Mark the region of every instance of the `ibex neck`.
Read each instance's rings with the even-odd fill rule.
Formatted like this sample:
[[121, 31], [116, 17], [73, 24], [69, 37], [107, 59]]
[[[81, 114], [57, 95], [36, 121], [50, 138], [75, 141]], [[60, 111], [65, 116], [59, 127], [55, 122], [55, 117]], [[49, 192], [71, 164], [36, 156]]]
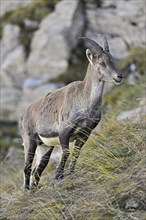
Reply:
[[86, 94], [86, 97], [89, 97], [89, 101], [90, 105], [94, 108], [95, 107], [99, 104], [101, 104], [102, 100], [103, 90], [104, 86], [104, 82], [99, 80], [98, 77], [97, 72], [95, 72], [94, 68], [89, 63], [86, 75], [84, 81], [84, 94]]

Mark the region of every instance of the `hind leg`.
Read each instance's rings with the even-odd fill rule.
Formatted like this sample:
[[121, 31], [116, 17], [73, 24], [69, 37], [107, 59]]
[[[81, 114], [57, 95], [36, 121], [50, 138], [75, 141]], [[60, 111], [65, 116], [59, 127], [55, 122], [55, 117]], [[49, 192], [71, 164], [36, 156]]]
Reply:
[[38, 185], [41, 175], [43, 171], [47, 165], [49, 161], [51, 154], [54, 148], [54, 146], [50, 147], [49, 146], [49, 150], [48, 150], [48, 146], [44, 145], [46, 146], [42, 145], [44, 146], [38, 146], [36, 154], [37, 154], [36, 163], [36, 165], [32, 173], [31, 183], [31, 187], [36, 186]]
[[24, 144], [25, 160], [24, 175], [24, 187], [25, 189], [29, 189], [30, 183], [30, 179], [31, 171], [32, 163], [34, 158], [35, 152], [37, 145], [36, 141], [34, 140], [35, 139], [29, 136], [28, 136], [26, 137], [25, 138]]

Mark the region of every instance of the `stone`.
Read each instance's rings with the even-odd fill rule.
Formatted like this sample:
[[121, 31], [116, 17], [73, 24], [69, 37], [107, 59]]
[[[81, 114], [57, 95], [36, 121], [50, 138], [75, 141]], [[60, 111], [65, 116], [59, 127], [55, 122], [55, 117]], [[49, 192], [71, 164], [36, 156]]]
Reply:
[[130, 66], [130, 72], [127, 79], [128, 83], [132, 85], [136, 85], [137, 84], [139, 80], [141, 75], [140, 74], [140, 73], [136, 71], [136, 64], [135, 63], [131, 63]]
[[31, 52], [29, 56], [27, 61], [27, 65], [28, 73], [34, 76], [40, 76], [40, 74], [44, 76], [48, 75], [53, 78], [66, 71], [68, 67], [68, 60], [70, 56], [72, 50], [78, 42], [78, 38], [81, 34], [83, 29], [84, 17], [82, 11], [81, 5], [79, 4], [79, 0], [73, 1], [68, 1], [64, 0], [59, 2], [56, 6], [55, 11], [51, 13], [42, 20], [39, 30], [35, 32], [31, 45]]
[[134, 209], [134, 210], [139, 208], [140, 204], [138, 200], [134, 198], [128, 198], [126, 201], [125, 209]]
[[[127, 56], [128, 54], [128, 49], [126, 44], [124, 40], [120, 37], [112, 37], [108, 34], [109, 35], [103, 34], [107, 37], [106, 38], [108, 41], [109, 46], [111, 54], [112, 54], [115, 59], [120, 59]], [[95, 40], [99, 45], [103, 47], [103, 40], [98, 35], [93, 33], [91, 30], [87, 30], [86, 35], [86, 36]]]
[[143, 0], [135, 1], [131, 0], [127, 1], [115, 1], [104, 0], [101, 8], [96, 8], [93, 10], [87, 9], [86, 11], [88, 24], [88, 28], [92, 33], [96, 32], [100, 33], [105, 33], [109, 34], [113, 36], [119, 36], [131, 47], [143, 47], [145, 44], [145, 21], [144, 6], [144, 2]]
[[48, 82], [49, 82], [50, 78], [49, 76], [47, 77], [28, 77], [23, 83], [22, 88], [24, 89], [28, 88], [29, 89], [35, 88], [44, 84]]
[[26, 76], [25, 63], [25, 53], [24, 48], [22, 45], [18, 45], [17, 47], [10, 52], [9, 53], [6, 57], [1, 66], [1, 73], [0, 71], [1, 79], [1, 86], [4, 87], [22, 87], [22, 83]]
[[39, 26], [39, 22], [32, 20], [31, 20], [27, 18], [25, 18], [23, 22], [26, 29], [30, 30], [33, 29], [37, 29]]
[[20, 30], [19, 26], [10, 24], [6, 24], [3, 29], [3, 33], [1, 43], [1, 60], [3, 61], [9, 53], [13, 51], [19, 44]]
[[22, 0], [1, 0], [1, 4], [0, 17], [1, 17], [7, 12], [12, 11], [18, 8], [24, 7], [33, 2], [33, 0], [24, 0], [26, 1]]
[[133, 123], [138, 123], [142, 118], [146, 116], [146, 103], [143, 104], [143, 105], [137, 108], [132, 110], [126, 111], [121, 112], [117, 117], [117, 120], [121, 121], [122, 120], [129, 120]]
[[19, 89], [8, 87], [10, 88], [2, 88], [1, 91], [1, 109], [0, 120], [3, 121], [15, 122], [18, 121], [17, 112], [17, 105], [20, 100], [21, 95], [21, 91]]
[[135, 71], [129, 74], [127, 79], [128, 83], [128, 84], [132, 85], [136, 85], [137, 84], [139, 80], [141, 75], [140, 74], [139, 72]]
[[122, 59], [124, 57], [128, 56], [128, 49], [126, 44], [124, 40], [120, 37], [112, 37], [114, 38], [109, 38], [109, 40], [108, 41], [111, 53], [114, 57], [114, 58], [118, 59]]

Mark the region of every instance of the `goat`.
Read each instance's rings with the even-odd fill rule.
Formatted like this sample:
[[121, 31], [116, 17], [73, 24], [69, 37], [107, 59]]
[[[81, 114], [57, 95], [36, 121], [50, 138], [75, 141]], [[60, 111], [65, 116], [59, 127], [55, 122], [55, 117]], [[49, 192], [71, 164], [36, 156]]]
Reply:
[[[62, 157], [59, 165], [56, 170], [55, 179], [59, 180], [63, 178], [64, 168], [69, 155], [69, 143], [74, 140], [75, 144], [73, 155], [73, 158], [69, 167], [69, 172], [73, 171], [81, 149], [93, 130], [98, 124], [101, 118], [102, 98], [104, 84], [106, 81], [115, 83], [116, 84], [120, 84], [122, 80], [122, 74], [116, 69], [112, 55], [110, 53], [108, 43], [106, 38], [102, 36], [104, 44], [103, 48], [95, 41], [86, 37], [81, 37], [91, 45], [86, 50], [86, 55], [89, 62], [86, 75], [83, 81], [75, 81], [62, 88], [57, 89], [40, 98], [32, 103], [22, 116], [20, 126], [25, 155], [24, 180], [24, 188], [29, 189], [34, 186], [37, 186], [39, 182], [41, 174], [49, 162], [50, 156], [56, 144], [56, 140], [59, 142], [62, 148]], [[47, 152], [43, 154], [32, 172], [31, 171], [32, 164], [37, 146], [43, 144], [48, 146]], [[32, 177], [32, 181], [30, 181], [30, 177]]]

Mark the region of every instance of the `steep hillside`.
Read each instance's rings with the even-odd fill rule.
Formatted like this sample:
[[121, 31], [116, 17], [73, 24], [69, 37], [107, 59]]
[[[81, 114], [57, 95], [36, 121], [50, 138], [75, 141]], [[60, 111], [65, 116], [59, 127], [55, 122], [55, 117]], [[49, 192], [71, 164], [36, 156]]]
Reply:
[[64, 180], [55, 185], [53, 182], [54, 170], [55, 164], [50, 165], [46, 170], [41, 181], [42, 187], [34, 191], [25, 192], [21, 189], [23, 178], [23, 149], [19, 147], [3, 160], [1, 167], [1, 215], [0, 219], [7, 220], [13, 219], [22, 220], [28, 219], [29, 220], [48, 220], [63, 219], [86, 220], [92, 219], [101, 220], [146, 220], [146, 214], [146, 148], [145, 144], [146, 140], [145, 134], [146, 122], [146, 117], [137, 115], [135, 119], [117, 120], [117, 116], [122, 112], [131, 110], [140, 107], [139, 103], [144, 103], [144, 92], [146, 88], [144, 75], [136, 86], [125, 84], [113, 88], [112, 91], [105, 96], [103, 101], [104, 105], [104, 113], [102, 122], [99, 130], [94, 131], [84, 148], [78, 161], [74, 174], [65, 176]]

